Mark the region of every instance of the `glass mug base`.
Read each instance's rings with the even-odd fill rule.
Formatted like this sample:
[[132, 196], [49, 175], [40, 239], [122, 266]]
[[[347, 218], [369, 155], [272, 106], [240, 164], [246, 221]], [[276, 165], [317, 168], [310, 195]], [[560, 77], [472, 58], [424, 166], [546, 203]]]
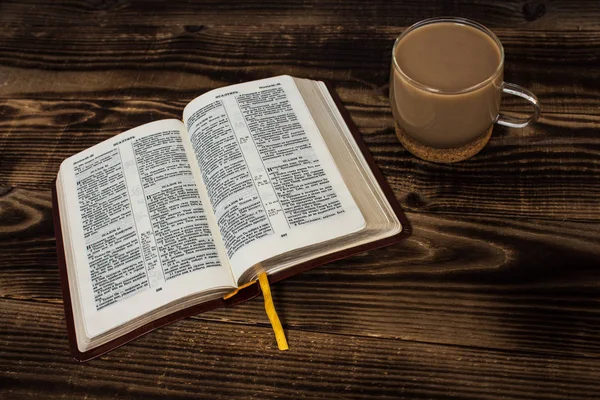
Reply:
[[438, 163], [452, 163], [465, 160], [480, 152], [490, 140], [493, 128], [492, 124], [484, 133], [468, 143], [457, 147], [445, 148], [436, 148], [425, 145], [417, 141], [404, 132], [395, 122], [395, 129], [397, 137], [404, 148], [414, 155], [425, 160]]

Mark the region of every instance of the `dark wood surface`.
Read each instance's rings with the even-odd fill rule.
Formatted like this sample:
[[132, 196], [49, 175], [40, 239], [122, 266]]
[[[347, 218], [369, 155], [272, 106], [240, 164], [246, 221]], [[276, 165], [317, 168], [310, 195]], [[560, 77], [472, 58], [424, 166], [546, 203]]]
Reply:
[[[0, 399], [55, 398], [194, 398], [347, 398], [598, 399], [600, 390], [600, 4], [596, 1], [465, 1], [267, 1], [143, 2], [119, 0], [51, 1], [31, 0], [0, 3], [0, 380]], [[319, 268], [277, 284], [272, 291], [292, 349], [279, 353], [259, 298], [237, 307], [202, 314], [163, 328], [90, 363], [76, 364], [69, 356], [57, 267], [49, 191], [61, 160], [117, 133], [149, 121], [179, 116], [185, 103], [208, 89], [283, 73], [333, 82], [412, 223], [415, 234], [406, 242]], [[396, 140], [387, 96], [391, 46], [396, 36], [420, 18], [453, 14], [477, 20], [491, 27], [504, 43], [506, 54], [505, 80], [526, 86], [538, 94], [544, 111], [538, 124], [521, 130], [496, 127], [490, 144], [476, 157], [456, 165], [438, 165], [418, 160], [406, 152]], [[524, 110], [524, 104], [507, 97], [502, 108], [513, 113]]]

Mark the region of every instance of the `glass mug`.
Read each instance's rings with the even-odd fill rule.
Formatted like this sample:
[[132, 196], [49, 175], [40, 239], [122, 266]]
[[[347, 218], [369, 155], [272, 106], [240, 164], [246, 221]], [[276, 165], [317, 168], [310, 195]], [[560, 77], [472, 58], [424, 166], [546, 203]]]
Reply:
[[[478, 153], [489, 141], [494, 123], [509, 127], [522, 128], [537, 120], [540, 113], [539, 101], [533, 93], [517, 85], [503, 81], [504, 63], [504, 49], [496, 35], [481, 24], [463, 18], [445, 17], [428, 19], [414, 24], [398, 37], [393, 47], [390, 80], [390, 101], [394, 117], [397, 136], [404, 147], [417, 157], [434, 162], [455, 162], [464, 160]], [[525, 119], [499, 114], [502, 92], [526, 99], [533, 107], [533, 113]], [[444, 54], [449, 55], [450, 61], [444, 59]]]

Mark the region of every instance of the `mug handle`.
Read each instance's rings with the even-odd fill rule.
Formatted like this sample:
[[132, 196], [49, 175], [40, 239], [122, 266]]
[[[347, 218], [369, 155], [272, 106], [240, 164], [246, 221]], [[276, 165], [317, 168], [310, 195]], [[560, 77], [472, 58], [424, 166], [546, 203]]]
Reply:
[[518, 85], [505, 82], [502, 85], [502, 92], [508, 94], [520, 97], [528, 101], [533, 107], [533, 114], [525, 118], [515, 117], [500, 114], [495, 121], [500, 125], [515, 128], [523, 128], [536, 121], [537, 121], [540, 115], [540, 104], [537, 96], [528, 90]]

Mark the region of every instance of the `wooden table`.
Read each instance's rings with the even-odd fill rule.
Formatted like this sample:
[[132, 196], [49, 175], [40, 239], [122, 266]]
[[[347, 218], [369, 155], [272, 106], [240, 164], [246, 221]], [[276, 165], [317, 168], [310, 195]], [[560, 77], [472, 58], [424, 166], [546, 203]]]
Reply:
[[[532, 399], [599, 398], [600, 388], [600, 4], [596, 1], [344, 1], [273, 1], [141, 2], [121, 0], [55, 1], [29, 0], [0, 3], [0, 398], [224, 398], [415, 398]], [[80, 365], [69, 357], [57, 267], [50, 198], [51, 184], [63, 159], [129, 128], [161, 118], [178, 117], [187, 101], [211, 88], [280, 74], [330, 80], [338, 91], [413, 224], [415, 234], [404, 243], [322, 267], [275, 285], [272, 291], [291, 346], [289, 352], [279, 352], [259, 298], [235, 308], [202, 314], [158, 330], [95, 361]], [[387, 95], [391, 45], [407, 25], [424, 18], [452, 14], [474, 19], [492, 28], [506, 46], [506, 79], [536, 91], [544, 108], [538, 124], [521, 130], [496, 127], [490, 144], [475, 158], [453, 165], [437, 165], [414, 158], [401, 147], [394, 134]], [[523, 104], [509, 97], [502, 107], [509, 111], [525, 110]]]

